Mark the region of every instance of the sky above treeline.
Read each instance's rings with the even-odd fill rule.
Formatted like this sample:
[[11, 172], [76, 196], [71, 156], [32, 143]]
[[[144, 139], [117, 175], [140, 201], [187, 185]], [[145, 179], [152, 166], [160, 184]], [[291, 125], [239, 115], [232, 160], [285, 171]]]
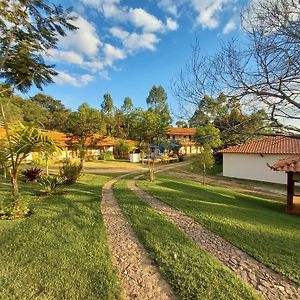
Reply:
[[[191, 55], [191, 46], [196, 36], [199, 40], [203, 54], [211, 54], [218, 50], [222, 43], [241, 34], [239, 16], [241, 10], [249, 1], [231, 0], [134, 0], [71, 0], [59, 1], [53, 0], [54, 4], [61, 4], [65, 7], [72, 7], [77, 19], [73, 22], [79, 29], [60, 39], [57, 49], [51, 51], [45, 61], [55, 65], [59, 75], [54, 79], [55, 83], [44, 88], [43, 92], [61, 101], [68, 107], [74, 110], [83, 102], [87, 102], [93, 107], [99, 108], [105, 93], [111, 93], [115, 106], [121, 106], [125, 97], [131, 97], [135, 106], [145, 107], [148, 94], [153, 85], [162, 85], [166, 90], [171, 111], [176, 115], [180, 115], [177, 103], [170, 89], [170, 81], [175, 78]], [[39, 91], [33, 88], [28, 95], [34, 95]]]

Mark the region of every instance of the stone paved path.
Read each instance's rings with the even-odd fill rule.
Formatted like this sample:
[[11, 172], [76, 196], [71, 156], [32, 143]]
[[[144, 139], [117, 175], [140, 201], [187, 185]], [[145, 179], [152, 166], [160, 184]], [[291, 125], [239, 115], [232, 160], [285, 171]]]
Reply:
[[[147, 203], [161, 213], [165, 217], [176, 225], [192, 239], [202, 248], [213, 255], [222, 263], [237, 274], [241, 279], [252, 286], [263, 298], [273, 300], [289, 299], [293, 300], [300, 299], [300, 288], [286, 278], [270, 269], [220, 237], [203, 227], [198, 223], [177, 210], [167, 205], [138, 188], [134, 180], [130, 180], [128, 183], [128, 187], [140, 197], [140, 199]], [[141, 176], [137, 176], [136, 179]]]
[[118, 205], [116, 200], [113, 194], [112, 187], [115, 182], [123, 176], [119, 176], [105, 184], [102, 191], [102, 199], [101, 206], [108, 239], [109, 246], [112, 253], [113, 264], [119, 272], [119, 277], [121, 281], [122, 295], [122, 299], [131, 299], [148, 300], [146, 299], [161, 300], [176, 299], [169, 285], [161, 277], [157, 269], [153, 264], [144, 248], [139, 242]]

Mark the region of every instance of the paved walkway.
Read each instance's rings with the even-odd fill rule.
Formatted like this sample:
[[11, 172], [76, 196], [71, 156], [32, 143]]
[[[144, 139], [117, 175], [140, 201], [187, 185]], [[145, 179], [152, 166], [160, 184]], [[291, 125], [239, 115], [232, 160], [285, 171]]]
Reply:
[[237, 274], [243, 281], [251, 285], [263, 298], [273, 300], [300, 299], [300, 288], [286, 278], [275, 272], [229, 243], [220, 237], [203, 227], [198, 223], [177, 210], [165, 204], [138, 188], [134, 180], [130, 180], [128, 183], [128, 187], [140, 197], [140, 199], [147, 203], [176, 225], [201, 247], [214, 256], [222, 263]]
[[147, 253], [138, 240], [123, 214], [122, 213], [113, 194], [112, 185], [125, 175], [116, 178], [105, 184], [102, 191], [102, 199], [101, 206], [108, 239], [109, 247], [112, 253], [113, 266], [118, 270], [121, 283], [123, 299], [131, 299], [148, 300], [146, 299], [161, 300], [176, 299], [169, 285], [161, 276], [158, 270], [150, 259]]

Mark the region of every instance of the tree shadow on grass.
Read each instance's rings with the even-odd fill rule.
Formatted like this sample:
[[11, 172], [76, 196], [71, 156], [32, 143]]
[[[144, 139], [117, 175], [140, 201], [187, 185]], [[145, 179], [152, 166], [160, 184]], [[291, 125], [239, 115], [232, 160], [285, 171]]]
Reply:
[[246, 224], [252, 224], [256, 226], [264, 226], [278, 230], [284, 229], [289, 230], [295, 230], [295, 228], [300, 228], [300, 218], [295, 216], [287, 215], [284, 211], [285, 205], [280, 202], [262, 198], [246, 195], [233, 191], [204, 186], [193, 186], [188, 183], [184, 183], [169, 181], [160, 181], [154, 187], [146, 188], [151, 193], [170, 205], [189, 214], [198, 220], [205, 219], [211, 219], [215, 220], [220, 219], [229, 223], [232, 222]]
[[158, 180], [155, 185], [145, 184], [146, 190], [166, 203], [182, 211], [203, 225], [217, 234], [279, 272], [287, 276], [299, 284], [300, 280], [300, 272], [297, 267], [300, 263], [300, 255], [298, 250], [300, 247], [300, 218], [295, 216], [287, 215], [284, 211], [284, 203], [279, 202], [255, 196], [251, 196], [221, 188], [207, 186], [203, 186], [194, 183], [165, 180], [160, 181]]
[[43, 293], [45, 297], [54, 298], [74, 299], [78, 297], [90, 299], [98, 299], [100, 294], [106, 299], [118, 299], [116, 295], [116, 285], [114, 274], [110, 262], [110, 256], [107, 246], [105, 230], [99, 205], [101, 198], [101, 187], [104, 181], [103, 176], [100, 175], [98, 184], [97, 177], [93, 177], [94, 182], [88, 179], [73, 186], [67, 187], [64, 193], [43, 197], [36, 198], [32, 201], [33, 215], [25, 219], [16, 221], [8, 221], [7, 226], [0, 232], [1, 236], [0, 255], [6, 267], [2, 270], [3, 278], [8, 286], [16, 287], [15, 292], [27, 299], [30, 294]]
[[[175, 181], [165, 181], [161, 182], [158, 182], [157, 185], [165, 189], [161, 191], [163, 193], [171, 190], [181, 195], [188, 196], [190, 200], [197, 201], [203, 201], [212, 202], [238, 207], [253, 208], [257, 207], [258, 209], [265, 208], [280, 212], [284, 211], [285, 204], [281, 202], [267, 198], [244, 194], [227, 189], [210, 186], [195, 185], [195, 183], [187, 183]], [[159, 192], [159, 189], [156, 191]]]

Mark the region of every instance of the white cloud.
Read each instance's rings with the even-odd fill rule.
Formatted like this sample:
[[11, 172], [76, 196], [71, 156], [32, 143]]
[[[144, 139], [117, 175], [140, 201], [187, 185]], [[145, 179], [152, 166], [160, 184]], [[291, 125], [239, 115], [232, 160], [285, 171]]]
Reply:
[[166, 26], [169, 30], [176, 31], [178, 29], [178, 25], [177, 22], [170, 18], [167, 18]]
[[135, 33], [131, 33], [128, 37], [124, 42], [124, 46], [128, 49], [131, 50], [146, 49], [154, 51], [156, 49], [155, 45], [159, 42], [159, 40], [155, 34], [151, 33], [145, 33], [139, 34]]
[[83, 56], [76, 52], [72, 51], [67, 51], [54, 49], [50, 51], [48, 51], [45, 55], [46, 58], [51, 61], [58, 62], [65, 64], [71, 64], [79, 66], [84, 69], [90, 70], [90, 71], [94, 73], [101, 70], [105, 67], [105, 63], [99, 59], [95, 57], [90, 60], [84, 60]]
[[193, 8], [197, 13], [198, 14], [197, 19], [197, 23], [203, 27], [204, 28], [214, 29], [214, 28], [218, 27], [219, 23], [220, 14], [224, 8], [226, 4], [234, 2], [234, 0], [191, 0], [191, 4]]
[[124, 51], [111, 45], [112, 44], [105, 44], [103, 50], [105, 58], [105, 63], [110, 66], [112, 66], [114, 61], [116, 60], [120, 60], [126, 58], [126, 55]]
[[99, 47], [102, 43], [96, 31], [95, 25], [89, 22], [81, 16], [77, 16], [77, 19], [72, 23], [79, 29], [68, 33], [65, 37], [62, 37], [59, 42], [59, 47], [69, 50], [76, 51], [83, 54], [90, 56], [94, 56], [98, 53]]
[[168, 19], [166, 24], [160, 20], [155, 16], [151, 14], [142, 8], [130, 8], [126, 6], [122, 6], [120, 0], [81, 0], [83, 4], [91, 7], [96, 9], [105, 16], [103, 17], [112, 18], [123, 23], [130, 23], [136, 28], [142, 29], [143, 32], [163, 32], [167, 30], [176, 30], [178, 27], [177, 23], [171, 19]]
[[109, 17], [113, 18], [120, 19], [126, 18], [126, 13], [122, 7], [120, 5], [121, 0], [80, 0], [86, 5], [92, 7], [96, 9], [102, 13], [105, 17]]
[[233, 31], [237, 28], [237, 24], [235, 20], [236, 19], [230, 19], [226, 25], [224, 27], [222, 31], [223, 34], [227, 34]]
[[73, 76], [65, 72], [61, 71], [60, 71], [56, 77], [54, 79], [57, 84], [69, 84], [76, 87], [81, 87], [86, 85], [93, 80], [94, 80], [94, 77], [88, 74], [86, 74], [78, 76]]
[[141, 49], [155, 50], [156, 48], [156, 44], [160, 41], [154, 33], [147, 33], [149, 32], [139, 34], [134, 32], [130, 33], [118, 27], [114, 27], [110, 29], [110, 32], [113, 36], [118, 38], [122, 42], [124, 47], [130, 52], [135, 51]]
[[148, 12], [141, 8], [136, 8], [134, 9], [130, 8], [128, 13], [129, 19], [133, 25], [134, 25], [138, 28], [142, 28], [144, 32], [155, 32], [160, 31], [164, 29], [164, 26], [162, 22], [154, 16], [148, 13]]
[[66, 51], [62, 50], [52, 49], [46, 54], [47, 58], [51, 60], [56, 61], [64, 62], [78, 65], [82, 65], [84, 62], [83, 58], [79, 53], [72, 51]]
[[129, 32], [126, 31], [118, 27], [111, 27], [113, 28], [109, 28], [111, 29], [109, 30], [111, 34], [115, 37], [119, 38], [120, 40], [124, 40], [129, 36]]
[[176, 4], [175, 1], [171, 0], [160, 0], [158, 3], [158, 7], [159, 7], [163, 10], [175, 16], [178, 14], [178, 9]]

